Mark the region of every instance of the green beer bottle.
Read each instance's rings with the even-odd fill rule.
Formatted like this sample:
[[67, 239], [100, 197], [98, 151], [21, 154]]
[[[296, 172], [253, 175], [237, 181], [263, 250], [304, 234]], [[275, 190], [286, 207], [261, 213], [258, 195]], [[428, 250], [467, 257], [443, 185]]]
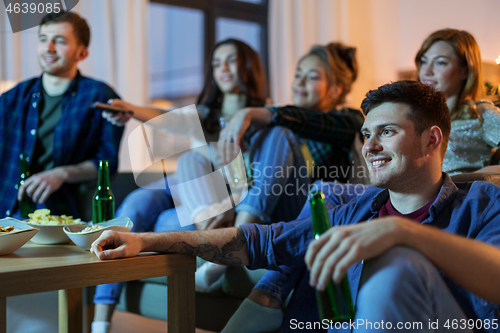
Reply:
[[105, 222], [114, 218], [115, 210], [115, 201], [114, 196], [110, 188], [108, 164], [108, 160], [99, 160], [98, 182], [98, 186], [93, 199], [93, 223]]
[[[25, 153], [21, 153], [19, 157], [20, 167], [20, 176], [18, 184], [18, 188], [31, 176], [29, 168], [29, 158]], [[31, 198], [24, 194], [22, 200], [18, 201], [19, 208], [21, 217], [28, 217], [28, 214], [35, 212], [36, 206], [31, 199]]]
[[[345, 275], [340, 284], [336, 284], [331, 281], [327, 284], [325, 290], [321, 292], [316, 290], [316, 294], [318, 309], [321, 320], [326, 319], [336, 322], [348, 321], [354, 318], [354, 310], [351, 297], [350, 289], [347, 277]], [[323, 193], [320, 191], [311, 192], [309, 196], [311, 207], [313, 232], [316, 239], [330, 228], [330, 224], [326, 210]]]

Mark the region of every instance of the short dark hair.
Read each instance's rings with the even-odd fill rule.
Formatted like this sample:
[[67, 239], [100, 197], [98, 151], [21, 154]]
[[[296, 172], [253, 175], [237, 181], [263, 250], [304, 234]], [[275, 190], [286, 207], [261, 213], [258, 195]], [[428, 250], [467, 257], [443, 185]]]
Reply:
[[84, 19], [76, 13], [64, 11], [66, 12], [52, 13], [48, 14], [43, 17], [41, 21], [40, 26], [47, 24], [58, 23], [67, 23], [71, 24], [73, 28], [73, 32], [77, 42], [86, 47], [88, 47], [90, 42], [90, 29], [85, 19]]
[[413, 122], [416, 133], [421, 134], [427, 129], [435, 125], [441, 129], [443, 136], [443, 158], [446, 151], [451, 129], [451, 119], [450, 112], [447, 106], [445, 95], [441, 92], [437, 91], [431, 86], [417, 81], [403, 80], [384, 85], [374, 90], [370, 90], [367, 94], [361, 105], [362, 110], [366, 115], [373, 109], [385, 103], [400, 103], [408, 106], [407, 116]]

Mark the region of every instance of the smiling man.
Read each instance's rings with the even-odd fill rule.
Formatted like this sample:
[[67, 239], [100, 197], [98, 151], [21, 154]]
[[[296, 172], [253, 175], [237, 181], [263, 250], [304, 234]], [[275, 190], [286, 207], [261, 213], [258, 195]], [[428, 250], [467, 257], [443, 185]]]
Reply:
[[[43, 18], [39, 30], [37, 53], [42, 73], [40, 77], [25, 81], [0, 96], [0, 173], [3, 177], [0, 181], [0, 217], [10, 216], [19, 218], [20, 214], [17, 200], [28, 197], [37, 208], [49, 207], [53, 214], [63, 214], [78, 215], [76, 197], [79, 183], [95, 179], [97, 175], [98, 162], [101, 158], [108, 160], [111, 172], [116, 172], [118, 163], [118, 151], [123, 129], [112, 125], [102, 118], [100, 114], [86, 108], [87, 103], [96, 101], [105, 102], [112, 98], [118, 98], [117, 94], [104, 83], [82, 76], [77, 69], [78, 64], [87, 57], [90, 38], [90, 30], [85, 20], [75, 13], [67, 12], [63, 15], [49, 14]], [[18, 189], [18, 182], [20, 174], [20, 154], [27, 156], [31, 176]]]
[[[371, 186], [360, 196], [329, 211], [332, 228], [318, 239], [313, 241], [310, 218], [271, 225], [249, 225], [221, 230], [186, 232], [182, 233], [126, 234], [107, 231], [92, 245], [92, 250], [101, 260], [134, 255], [142, 251], [175, 252], [193, 254], [225, 265], [246, 265], [252, 268], [279, 269], [280, 265], [303, 267], [305, 262], [310, 271], [301, 277], [287, 308], [281, 332], [314, 332], [319, 329], [362, 332], [401, 330], [420, 332], [479, 331], [498, 332], [500, 323], [500, 206], [500, 187], [489, 183], [481, 182], [455, 184], [441, 168], [451, 127], [451, 119], [443, 95], [431, 87], [415, 81], [400, 81], [383, 86], [368, 93], [361, 107], [367, 115], [362, 131], [366, 140], [363, 149], [363, 155], [370, 171]], [[330, 323], [318, 320], [313, 286], [321, 291], [330, 280], [340, 281], [347, 272], [356, 309], [356, 319], [351, 323]]]

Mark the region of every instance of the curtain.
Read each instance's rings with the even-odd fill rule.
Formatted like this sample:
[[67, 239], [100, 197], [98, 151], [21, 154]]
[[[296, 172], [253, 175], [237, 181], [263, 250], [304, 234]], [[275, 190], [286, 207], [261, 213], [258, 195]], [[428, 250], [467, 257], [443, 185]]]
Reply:
[[[135, 104], [144, 105], [149, 104], [149, 86], [146, 37], [147, 31], [147, 16], [148, 0], [80, 0], [73, 10], [86, 19], [91, 29], [91, 38], [88, 58], [80, 63], [79, 68], [83, 75], [103, 81], [114, 88], [122, 98]], [[2, 3], [0, 3], [0, 94], [21, 81], [40, 74], [36, 53], [38, 34], [38, 27], [33, 28], [13, 34], [11, 29]], [[134, 155], [134, 159], [146, 161], [146, 152], [142, 150], [141, 145], [128, 147], [128, 133], [140, 124], [133, 119], [127, 123], [120, 150], [120, 171], [127, 171], [131, 170], [130, 155]]]
[[291, 85], [294, 75], [298, 59], [308, 51], [313, 44], [325, 44], [331, 41], [338, 41], [347, 42], [347, 27], [346, 20], [347, 0], [269, 0], [269, 33], [270, 85], [273, 102], [279, 104], [291, 103]]
[[[269, 0], [269, 34], [270, 84], [273, 101], [278, 104], [291, 103], [291, 85], [294, 75], [298, 59], [307, 52], [312, 45], [336, 41], [356, 47], [359, 71], [357, 79], [352, 88], [351, 92], [347, 97], [347, 105], [358, 109], [367, 91], [380, 85], [397, 79], [398, 66], [400, 62], [401, 40], [406, 41], [406, 37], [401, 35], [401, 26], [406, 22], [401, 22], [399, 18], [401, 14], [401, 3], [407, 4], [409, 2], [401, 0]], [[417, 27], [410, 30], [420, 30], [419, 20], [414, 20]], [[409, 11], [414, 11], [420, 4], [414, 3]], [[415, 47], [422, 41], [415, 41]]]

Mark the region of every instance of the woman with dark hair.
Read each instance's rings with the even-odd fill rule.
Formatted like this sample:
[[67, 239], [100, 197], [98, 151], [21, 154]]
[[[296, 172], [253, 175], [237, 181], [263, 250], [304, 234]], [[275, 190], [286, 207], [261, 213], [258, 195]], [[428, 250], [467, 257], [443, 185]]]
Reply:
[[443, 170], [451, 175], [467, 172], [500, 172], [500, 165], [489, 165], [492, 156], [500, 146], [500, 110], [489, 101], [484, 100], [485, 94], [484, 83], [482, 77], [482, 62], [479, 48], [473, 36], [465, 30], [443, 29], [433, 33], [426, 39], [415, 57], [416, 64], [420, 81], [433, 86], [438, 90], [446, 94], [448, 107], [450, 111], [452, 120], [452, 128], [446, 154], [443, 163]]
[[[260, 58], [256, 52], [249, 46], [243, 42], [235, 39], [227, 39], [216, 44], [214, 48], [214, 53], [222, 46], [234, 47], [236, 50], [235, 58], [231, 58], [231, 63], [236, 64], [235, 71], [237, 74], [235, 81], [224, 81], [230, 83], [226, 84], [220, 78], [215, 76], [217, 71], [221, 68], [221, 60], [216, 57], [212, 58], [211, 63], [205, 76], [204, 86], [198, 98], [197, 104], [201, 104], [211, 108], [220, 108], [224, 97], [224, 93], [229, 92], [236, 92], [246, 96], [249, 105], [263, 105], [268, 97], [267, 80]], [[237, 86], [237, 91], [232, 90], [235, 83]]]
[[[179, 229], [180, 225], [174, 201], [183, 203], [178, 211], [186, 212], [187, 220], [195, 217], [190, 213], [201, 207], [206, 207], [219, 199], [211, 195], [204, 196], [197, 192], [213, 194], [210, 188], [201, 190], [181, 185], [184, 183], [212, 173], [212, 162], [217, 169], [223, 166], [214, 151], [210, 152], [206, 142], [217, 142], [221, 119], [230, 119], [241, 108], [253, 106], [263, 106], [268, 98], [268, 93], [266, 76], [258, 54], [243, 42], [233, 39], [227, 39], [219, 43], [214, 47], [206, 75], [203, 89], [198, 98], [198, 106], [187, 107], [169, 112], [152, 108], [136, 106], [121, 100], [112, 100], [109, 104], [123, 109], [133, 111], [133, 117], [167, 133], [188, 136], [191, 140], [191, 150], [179, 156], [179, 165], [175, 174], [151, 186], [155, 190], [140, 188], [128, 195], [117, 211], [116, 216], [127, 216], [135, 222], [132, 231], [163, 231]], [[97, 286], [94, 300], [96, 304], [92, 332], [108, 332], [110, 328], [110, 320], [124, 283], [116, 283]], [[132, 117], [129, 113], [116, 114], [103, 113], [104, 117], [116, 125], [122, 125]], [[199, 228], [205, 228], [209, 220], [199, 226]], [[185, 229], [194, 228], [192, 222]], [[211, 185], [199, 183], [208, 187]]]
[[[249, 46], [243, 42], [235, 39], [227, 39], [220, 42], [215, 45], [213, 55], [205, 77], [204, 86], [197, 100], [197, 105], [201, 105], [207, 108], [209, 112], [204, 122], [204, 126], [211, 132], [215, 132], [220, 130], [220, 122], [221, 112], [226, 99], [232, 95], [237, 95], [240, 100], [246, 100], [242, 104], [246, 106], [261, 106], [265, 104], [269, 97], [266, 76], [259, 55]], [[231, 70], [224, 72], [222, 65], [223, 60], [219, 57], [224, 56], [225, 52], [229, 52], [228, 66]]]

